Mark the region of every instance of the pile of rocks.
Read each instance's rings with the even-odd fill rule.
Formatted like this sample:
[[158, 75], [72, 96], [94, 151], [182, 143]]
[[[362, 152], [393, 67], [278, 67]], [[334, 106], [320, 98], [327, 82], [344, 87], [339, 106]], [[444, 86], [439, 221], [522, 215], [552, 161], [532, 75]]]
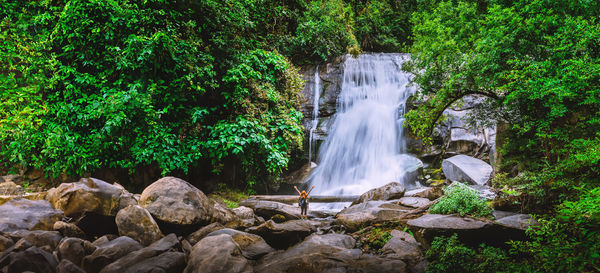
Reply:
[[[497, 212], [497, 221], [484, 221], [452, 216], [439, 216], [426, 214], [427, 209], [439, 195], [431, 189], [416, 190], [406, 197], [403, 186], [395, 182], [363, 194], [354, 204], [338, 213], [335, 217], [314, 211], [309, 214], [309, 220], [299, 220], [299, 207], [271, 201], [248, 199], [235, 209], [229, 209], [210, 199], [201, 191], [185, 181], [174, 177], [165, 177], [148, 186], [141, 194], [131, 194], [119, 185], [87, 177], [75, 183], [64, 183], [43, 193], [26, 195], [20, 194], [5, 196], [0, 207], [0, 271], [5, 272], [275, 272], [303, 271], [308, 272], [424, 272], [427, 263], [423, 256], [423, 249], [434, 235], [463, 231], [494, 232], [523, 230], [527, 225], [528, 218], [522, 215]], [[353, 236], [344, 233], [395, 220], [412, 228], [416, 238], [400, 230], [391, 230], [392, 237], [378, 253], [362, 251]]]

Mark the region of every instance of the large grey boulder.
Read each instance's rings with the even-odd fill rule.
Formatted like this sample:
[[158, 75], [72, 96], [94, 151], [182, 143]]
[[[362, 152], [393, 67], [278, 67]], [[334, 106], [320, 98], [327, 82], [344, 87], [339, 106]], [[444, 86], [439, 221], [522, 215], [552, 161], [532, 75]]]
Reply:
[[139, 202], [140, 205], [150, 212], [155, 219], [174, 225], [190, 228], [201, 226], [215, 221], [226, 225], [239, 220], [237, 216], [228, 209], [212, 201], [201, 191], [189, 183], [181, 179], [173, 177], [165, 177], [158, 180], [146, 188], [142, 193]]
[[131, 237], [141, 243], [142, 245], [147, 246], [158, 240], [164, 236], [161, 231], [158, 225], [147, 210], [138, 205], [131, 205], [118, 212], [115, 220], [119, 231], [119, 235]]
[[85, 238], [85, 233], [76, 225], [71, 223], [67, 223], [62, 221], [58, 221], [54, 223], [53, 229], [56, 231], [60, 232], [60, 234], [64, 237], [68, 237]]
[[142, 249], [142, 245], [131, 238], [125, 236], [121, 236], [111, 241], [98, 245], [96, 250], [91, 254], [85, 257], [82, 262], [82, 268], [87, 272], [96, 273], [101, 271], [104, 267], [122, 257], [123, 257], [132, 252]]
[[54, 256], [50, 253], [34, 246], [31, 246], [25, 250], [17, 252], [11, 251], [4, 255], [0, 255], [0, 272], [12, 273], [31, 272], [54, 272], [58, 264]]
[[221, 223], [215, 222], [201, 228], [187, 236], [187, 238], [186, 238], [192, 246], [194, 245], [209, 234], [213, 232], [214, 231], [219, 230], [225, 228]]
[[70, 261], [71, 260], [63, 259], [65, 260], [61, 260], [56, 269], [56, 272], [59, 273], [85, 273], [85, 271], [75, 264]]
[[[146, 271], [141, 271], [139, 267], [148, 267], [151, 265], [159, 265], [161, 266], [156, 268], [162, 268], [163, 272], [180, 272], [183, 268], [184, 262], [183, 253], [175, 251], [176, 254], [170, 254], [159, 257], [161, 258], [156, 257], [173, 250], [179, 250], [180, 246], [180, 243], [175, 234], [171, 233], [165, 237], [144, 248], [128, 253], [122, 257], [103, 268], [100, 272], [103, 273], [138, 272], [148, 272]], [[173, 258], [174, 260], [161, 265], [156, 259], [165, 260], [169, 257]]]
[[11, 236], [16, 237], [21, 237], [20, 241], [21, 240], [25, 240], [35, 246], [42, 249], [52, 252], [63, 238], [58, 231], [33, 230], [35, 231], [20, 231], [12, 233], [11, 232]]
[[351, 232], [356, 231], [363, 227], [373, 224], [402, 219], [412, 208], [399, 205], [394, 199], [390, 201], [370, 201], [353, 205], [344, 209], [337, 214], [336, 218], [346, 229], [346, 230]]
[[481, 242], [485, 241], [485, 238], [489, 237], [489, 233], [492, 229], [493, 223], [489, 221], [484, 221], [466, 217], [462, 217], [458, 215], [427, 214], [415, 219], [407, 221], [407, 225], [412, 231], [418, 241], [425, 246], [428, 247], [433, 239], [438, 236], [450, 236], [455, 233], [468, 240], [474, 242]]
[[281, 223], [276, 223], [270, 220], [258, 226], [249, 228], [246, 230], [250, 233], [256, 234], [264, 238], [267, 243], [277, 249], [284, 249], [299, 242], [312, 233], [316, 232], [319, 228], [330, 224], [330, 221], [296, 220], [292, 220]]
[[362, 253], [361, 249], [353, 249], [355, 242], [350, 236], [338, 234], [327, 234], [321, 235], [313, 234], [300, 243], [284, 251], [280, 251], [271, 253], [259, 260], [255, 267], [255, 272], [263, 272], [267, 273], [274, 272], [407, 272], [406, 264], [402, 261], [398, 259], [390, 258]]
[[245, 258], [255, 260], [259, 258], [268, 253], [275, 251], [271, 246], [267, 244], [263, 238], [257, 235], [244, 232], [227, 228], [212, 232], [205, 237], [216, 236], [221, 234], [225, 234], [231, 236], [234, 241], [236, 242], [240, 249], [242, 254]]
[[21, 195], [25, 194], [25, 192], [23, 188], [15, 183], [11, 181], [6, 181], [8, 182], [4, 182], [0, 183], [0, 195]]
[[253, 226], [260, 224], [264, 222], [264, 218], [260, 218], [255, 214], [253, 209], [248, 207], [242, 206], [232, 209], [233, 213], [240, 218], [240, 226], [245, 228]]
[[420, 249], [419, 245], [413, 236], [406, 232], [398, 230], [392, 230], [391, 234], [392, 238], [387, 242], [381, 250], [384, 255], [391, 258], [401, 259], [409, 264], [412, 272], [415, 272], [415, 268], [421, 268], [417, 266], [425, 260], [423, 254]]
[[55, 222], [60, 221], [64, 216], [62, 211], [53, 208], [50, 203], [44, 200], [30, 200], [17, 198], [0, 205], [0, 232], [7, 233], [19, 230], [52, 230]]
[[66, 238], [58, 245], [57, 249], [57, 255], [60, 260], [68, 260], [77, 266], [81, 266], [83, 258], [91, 254], [95, 251], [97, 247], [90, 242], [77, 238]]
[[245, 272], [249, 273], [254, 272], [251, 264], [242, 254], [242, 252], [239, 246], [229, 234], [220, 234], [218, 235], [206, 237], [199, 241], [193, 248], [189, 256], [189, 260], [184, 272], [187, 273], [214, 273], [229, 272], [234, 273]]
[[[531, 215], [525, 214], [513, 214], [502, 217], [498, 217], [495, 221], [498, 225], [508, 228], [525, 231], [531, 226], [537, 224], [537, 222]], [[503, 213], [495, 210], [494, 215], [498, 215]]]
[[77, 217], [90, 212], [105, 216], [115, 216], [119, 210], [129, 204], [135, 203], [135, 199], [127, 194], [122, 187], [116, 186], [95, 178], [81, 178], [78, 182], [68, 183], [63, 183], [56, 188], [49, 189], [46, 198], [55, 208], [64, 211], [65, 215], [71, 217]]
[[406, 207], [417, 208], [421, 208], [430, 205], [431, 201], [429, 199], [420, 197], [403, 197], [399, 199], [398, 204]]
[[402, 198], [406, 190], [404, 186], [400, 183], [396, 182], [391, 182], [381, 187], [372, 189], [368, 191], [363, 194], [355, 201], [351, 204], [353, 205], [370, 201], [386, 200], [397, 199]]
[[0, 235], [0, 252], [2, 252], [4, 251], [13, 245], [14, 245], [14, 241], [10, 238]]
[[490, 180], [493, 170], [492, 166], [479, 159], [464, 155], [457, 155], [447, 159], [442, 162], [442, 167], [445, 177], [451, 181], [457, 181], [475, 185], [486, 185]]

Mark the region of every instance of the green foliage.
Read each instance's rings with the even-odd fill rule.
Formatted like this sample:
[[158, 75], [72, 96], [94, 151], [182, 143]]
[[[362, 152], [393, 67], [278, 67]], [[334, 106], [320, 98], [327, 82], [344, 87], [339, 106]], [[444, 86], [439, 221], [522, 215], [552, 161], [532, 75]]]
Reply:
[[427, 273], [446, 272], [520, 272], [529, 271], [525, 266], [512, 262], [510, 257], [506, 251], [483, 244], [477, 248], [474, 249], [464, 245], [459, 241], [458, 237], [455, 233], [452, 237], [436, 237], [433, 241], [430, 248], [426, 253], [426, 257], [430, 262], [427, 268]]
[[460, 183], [454, 183], [444, 189], [444, 195], [440, 198], [438, 202], [433, 205], [429, 208], [429, 213], [440, 214], [448, 214], [457, 213], [463, 216], [468, 215], [480, 217], [492, 217], [491, 213], [492, 209], [487, 204], [480, 196], [478, 191], [467, 186], [467, 185]]
[[556, 217], [545, 217], [545, 219], [538, 219], [539, 224], [529, 228], [527, 233], [533, 240], [513, 243], [513, 251], [521, 255], [530, 256], [529, 263], [540, 272], [592, 272], [600, 269], [600, 226], [600, 188], [596, 188], [590, 191], [581, 192], [581, 198], [576, 201], [568, 201], [561, 204], [558, 208]]
[[379, 227], [371, 228], [361, 230], [356, 234], [360, 237], [357, 241], [358, 248], [359, 247], [366, 251], [375, 252], [379, 252], [392, 237], [389, 231], [386, 230]]
[[[131, 171], [157, 167], [163, 174], [185, 174], [191, 169], [208, 169], [216, 173], [233, 172], [233, 181], [251, 185], [272, 181], [285, 170], [293, 154], [299, 151], [303, 136], [297, 95], [303, 84], [296, 69], [284, 56], [301, 63], [320, 62], [345, 53], [358, 54], [362, 50], [354, 35], [356, 11], [361, 5], [340, 0], [312, 1], [240, 0], [216, 1], [94, 1], [82, 0], [56, 1], [25, 1], [3, 0], [0, 9], [0, 160], [2, 169], [40, 168], [50, 175], [87, 175], [101, 169], [125, 169]], [[368, 49], [397, 50], [407, 36], [406, 18], [411, 5], [392, 1], [373, 1], [358, 16]]]
[[585, 185], [591, 188], [600, 186], [600, 134], [600, 111], [600, 52], [600, 31], [598, 19], [591, 10], [598, 10], [598, 1], [540, 1], [489, 2], [460, 1], [456, 3], [443, 1], [432, 6], [431, 10], [415, 13], [413, 17], [415, 41], [412, 48], [413, 61], [405, 67], [416, 75], [414, 79], [419, 86], [419, 105], [406, 115], [408, 126], [419, 136], [428, 140], [436, 123], [443, 119], [443, 111], [469, 94], [482, 96], [487, 99], [479, 108], [475, 108], [471, 122], [485, 124], [499, 120], [510, 124], [505, 145], [502, 147], [504, 171], [517, 165], [520, 171], [530, 171], [521, 181], [525, 184], [524, 190], [532, 206], [549, 208], [565, 200], [574, 192], [574, 187]]
[[356, 15], [355, 24], [355, 35], [363, 50], [374, 52], [402, 52], [405, 43], [410, 43], [409, 39], [411, 28], [409, 19], [412, 11], [416, 9], [416, 1], [400, 1], [378, 0], [373, 0], [369, 1], [351, 1]]
[[303, 58], [325, 61], [332, 56], [338, 56], [347, 52], [347, 48], [350, 48], [358, 44], [352, 30], [354, 26], [352, 9], [340, 0], [329, 0], [327, 1], [312, 1], [309, 6], [303, 17], [299, 18], [299, 24], [296, 33], [299, 51]]

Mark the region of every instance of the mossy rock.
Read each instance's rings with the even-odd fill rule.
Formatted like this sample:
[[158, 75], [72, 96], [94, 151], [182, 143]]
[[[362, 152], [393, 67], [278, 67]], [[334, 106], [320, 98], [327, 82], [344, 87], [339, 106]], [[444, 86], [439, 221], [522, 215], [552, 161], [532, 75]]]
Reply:
[[276, 223], [282, 223], [286, 221], [286, 217], [280, 214], [276, 214], [274, 215], [269, 219], [275, 222]]

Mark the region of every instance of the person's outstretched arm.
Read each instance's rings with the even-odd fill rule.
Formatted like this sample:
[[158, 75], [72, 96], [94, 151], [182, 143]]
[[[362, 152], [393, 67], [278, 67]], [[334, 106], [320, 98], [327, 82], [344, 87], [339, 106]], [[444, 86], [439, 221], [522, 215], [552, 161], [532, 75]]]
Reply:
[[295, 185], [294, 188], [298, 193], [298, 194], [302, 194], [301, 193]]
[[315, 186], [312, 186], [311, 188], [307, 193], [307, 195], [311, 193], [310, 192], [314, 189]]

